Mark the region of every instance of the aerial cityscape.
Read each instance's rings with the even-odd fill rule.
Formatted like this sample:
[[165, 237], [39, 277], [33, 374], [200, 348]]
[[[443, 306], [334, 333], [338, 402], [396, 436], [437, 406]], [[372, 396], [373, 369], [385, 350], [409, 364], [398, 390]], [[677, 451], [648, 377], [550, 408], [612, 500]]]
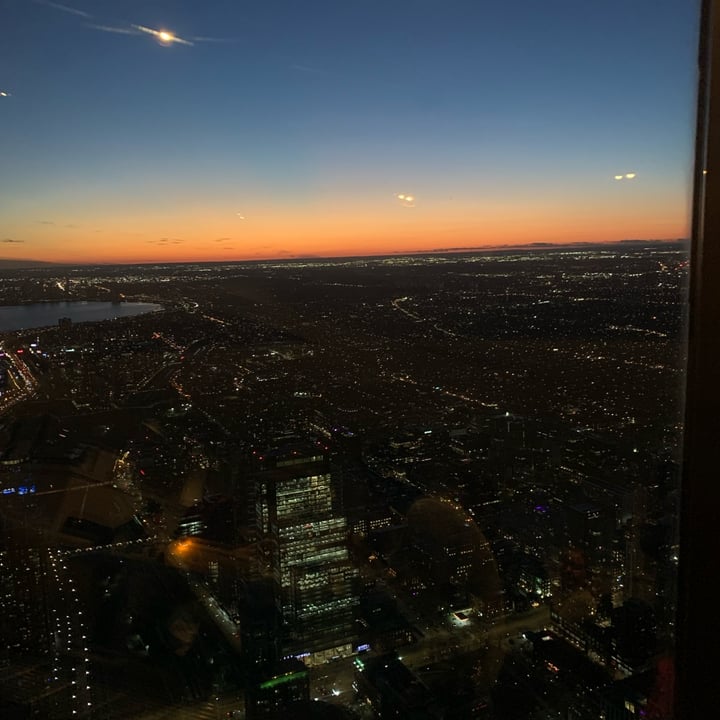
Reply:
[[681, 242], [458, 254], [224, 264], [49, 267], [2, 271], [2, 424], [0, 431], [2, 557], [2, 699], [22, 717], [184, 718], [275, 717], [292, 706], [311, 717], [486, 718], [669, 717], [669, 690], [661, 682], [672, 661], [678, 465], [687, 247]]
[[700, 0], [608, 0], [598, 3], [487, 0], [239, 3], [234, 0], [3, 0], [0, 39], [0, 717], [12, 720], [287, 720], [672, 720], [676, 662], [679, 551], [678, 511], [688, 327], [692, 180], [708, 172], [702, 160], [694, 170]]

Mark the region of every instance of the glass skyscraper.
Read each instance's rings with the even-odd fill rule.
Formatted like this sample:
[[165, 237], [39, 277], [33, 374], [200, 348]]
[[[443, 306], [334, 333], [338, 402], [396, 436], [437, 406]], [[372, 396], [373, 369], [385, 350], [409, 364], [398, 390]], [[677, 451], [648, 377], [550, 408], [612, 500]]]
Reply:
[[335, 657], [343, 657], [352, 654], [353, 626], [353, 610], [358, 600], [355, 590], [357, 571], [350, 562], [346, 541], [348, 530], [347, 522], [337, 501], [338, 495], [326, 456], [314, 446], [290, 441], [264, 457], [264, 468], [258, 475], [257, 509], [259, 530], [276, 585], [278, 604], [285, 628], [284, 653], [299, 657], [312, 666]]

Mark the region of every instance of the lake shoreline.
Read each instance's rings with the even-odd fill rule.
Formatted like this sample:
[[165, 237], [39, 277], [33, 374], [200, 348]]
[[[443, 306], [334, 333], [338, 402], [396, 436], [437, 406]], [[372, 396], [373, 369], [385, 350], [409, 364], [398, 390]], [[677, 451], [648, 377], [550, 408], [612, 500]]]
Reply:
[[53, 300], [10, 305], [0, 305], [0, 333], [15, 333], [57, 327], [61, 319], [69, 318], [72, 324], [107, 321], [163, 311], [165, 307], [156, 303], [127, 301], [94, 301], [90, 300], [60, 301]]

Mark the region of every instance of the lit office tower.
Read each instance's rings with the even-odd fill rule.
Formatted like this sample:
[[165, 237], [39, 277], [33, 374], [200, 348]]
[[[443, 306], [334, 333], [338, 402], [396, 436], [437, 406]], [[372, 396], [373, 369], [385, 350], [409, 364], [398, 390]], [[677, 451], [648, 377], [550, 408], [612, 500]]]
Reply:
[[337, 505], [337, 495], [323, 448], [294, 440], [285, 442], [263, 458], [263, 470], [258, 474], [257, 513], [258, 528], [272, 568], [278, 595], [278, 604], [286, 631], [284, 653], [301, 657], [308, 665], [320, 664], [334, 657], [351, 655], [352, 650], [353, 628], [353, 610], [357, 603], [355, 587], [357, 572], [351, 565], [346, 544], [347, 522]]

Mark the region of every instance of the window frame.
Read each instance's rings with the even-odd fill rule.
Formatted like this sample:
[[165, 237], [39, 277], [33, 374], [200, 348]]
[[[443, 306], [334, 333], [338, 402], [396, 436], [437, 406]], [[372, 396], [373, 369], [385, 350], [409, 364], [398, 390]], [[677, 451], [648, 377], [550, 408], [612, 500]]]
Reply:
[[683, 461], [680, 495], [679, 526], [678, 606], [676, 626], [675, 681], [675, 720], [696, 720], [713, 716], [717, 703], [715, 663], [711, 661], [717, 654], [718, 601], [712, 590], [715, 578], [720, 576], [720, 548], [718, 544], [718, 508], [720, 504], [720, 486], [718, 468], [720, 437], [718, 410], [720, 406], [720, 286], [717, 281], [720, 264], [720, 164], [720, 3], [716, 0], [702, 0], [698, 62], [698, 92], [689, 296]]

